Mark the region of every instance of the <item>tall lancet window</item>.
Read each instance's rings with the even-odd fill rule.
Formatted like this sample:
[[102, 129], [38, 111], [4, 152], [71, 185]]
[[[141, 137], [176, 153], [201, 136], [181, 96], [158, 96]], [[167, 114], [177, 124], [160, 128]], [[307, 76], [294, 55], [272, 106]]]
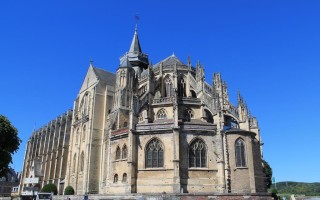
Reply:
[[126, 145], [124, 145], [122, 149], [122, 159], [126, 159], [127, 158], [128, 150]]
[[245, 144], [243, 140], [242, 139], [238, 139], [238, 141], [237, 139], [235, 143], [236, 157], [236, 167], [247, 167], [246, 162], [246, 155]]
[[165, 93], [166, 97], [169, 97], [173, 96], [173, 85], [170, 77], [168, 76], [164, 79], [165, 87]]
[[115, 159], [118, 160], [121, 158], [121, 151], [119, 146], [117, 146], [116, 150], [116, 154], [115, 157], [116, 155]]
[[76, 158], [77, 156], [75, 152], [73, 159], [73, 163], [72, 172], [75, 173], [76, 169]]
[[153, 139], [147, 144], [146, 149], [145, 156], [146, 154], [146, 167], [149, 168], [154, 168], [163, 167], [163, 160], [164, 160], [163, 156], [164, 152], [162, 143], [157, 139]]
[[83, 96], [80, 106], [80, 111], [82, 116], [80, 117], [88, 115], [89, 111], [88, 113], [89, 105], [89, 94], [88, 92]]
[[126, 73], [123, 69], [120, 73], [120, 84], [119, 82], [120, 86], [120, 87], [124, 87], [125, 85]]
[[80, 161], [80, 171], [81, 173], [84, 169], [84, 153], [82, 150]]
[[207, 166], [206, 159], [207, 155], [206, 154], [206, 146], [204, 142], [200, 139], [196, 139], [190, 144], [189, 149], [189, 167], [195, 167], [202, 168]]
[[188, 96], [186, 94], [186, 83], [184, 79], [185, 78], [181, 78], [179, 81], [178, 86], [178, 92], [180, 97], [184, 97]]

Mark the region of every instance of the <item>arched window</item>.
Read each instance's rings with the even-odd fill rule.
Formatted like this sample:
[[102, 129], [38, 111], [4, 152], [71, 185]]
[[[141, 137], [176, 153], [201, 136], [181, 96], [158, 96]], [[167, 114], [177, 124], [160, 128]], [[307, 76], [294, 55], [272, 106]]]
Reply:
[[117, 160], [121, 158], [121, 151], [119, 146], [117, 146], [116, 151], [116, 160]]
[[165, 87], [165, 96], [167, 97], [171, 97], [173, 94], [173, 86], [170, 76], [168, 76], [164, 79]]
[[122, 182], [125, 183], [127, 182], [127, 175], [128, 174], [124, 173], [122, 178]]
[[84, 142], [86, 137], [85, 138], [86, 134], [86, 125], [85, 124], [83, 128], [82, 139], [83, 143]]
[[146, 158], [146, 167], [148, 168], [152, 168], [163, 167], [163, 147], [161, 142], [157, 139], [152, 139], [147, 145], [146, 150], [146, 154], [145, 152]]
[[88, 115], [88, 111], [89, 99], [89, 93], [86, 93], [83, 97], [80, 105], [81, 117], [84, 116]]
[[193, 110], [191, 109], [186, 109], [184, 113], [184, 117], [185, 121], [189, 121], [187, 122], [192, 121], [190, 120], [194, 118]]
[[82, 172], [84, 169], [84, 153], [82, 150], [80, 161], [80, 171]]
[[114, 177], [114, 183], [117, 183], [118, 181], [118, 174], [115, 174]]
[[213, 123], [214, 121], [213, 122], [213, 117], [210, 111], [206, 110], [205, 109], [205, 113], [207, 120], [208, 123]]
[[186, 97], [186, 83], [184, 79], [182, 78], [181, 78], [178, 83], [178, 93], [180, 97]]
[[190, 144], [189, 149], [189, 167], [206, 167], [206, 146], [204, 142], [200, 139], [196, 139]]
[[77, 145], [79, 140], [80, 131], [79, 127], [76, 132], [75, 144]]
[[243, 140], [241, 139], [237, 139], [239, 140], [236, 140], [235, 144], [236, 160], [236, 167], [244, 167], [248, 166], [246, 164], [246, 157], [245, 144]]
[[123, 159], [127, 158], [128, 150], [126, 145], [124, 145], [122, 149], [122, 159]]
[[123, 125], [123, 127], [127, 127], [127, 122], [124, 122]]
[[73, 159], [73, 165], [72, 172], [75, 173], [76, 169], [76, 154], [75, 152]]
[[166, 119], [167, 118], [167, 114], [165, 110], [166, 109], [160, 109], [157, 113], [157, 119]]

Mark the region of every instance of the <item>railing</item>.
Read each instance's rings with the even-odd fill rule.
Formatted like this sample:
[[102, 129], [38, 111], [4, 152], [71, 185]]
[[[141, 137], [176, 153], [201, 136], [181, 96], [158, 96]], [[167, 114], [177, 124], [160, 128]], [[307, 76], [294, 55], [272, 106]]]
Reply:
[[173, 97], [165, 97], [161, 98], [153, 99], [152, 102], [154, 104], [159, 104], [168, 103], [172, 103], [173, 101]]

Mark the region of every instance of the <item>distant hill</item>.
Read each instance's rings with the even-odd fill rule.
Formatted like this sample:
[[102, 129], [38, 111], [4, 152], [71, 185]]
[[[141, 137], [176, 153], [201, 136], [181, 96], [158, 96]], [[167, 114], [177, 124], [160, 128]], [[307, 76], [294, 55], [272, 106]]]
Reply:
[[[307, 196], [320, 196], [320, 184], [319, 182], [315, 183], [294, 182], [289, 181], [287, 182], [278, 182], [277, 181], [276, 186], [278, 193], [279, 194], [303, 194]], [[272, 184], [272, 188], [275, 188], [275, 184]]]

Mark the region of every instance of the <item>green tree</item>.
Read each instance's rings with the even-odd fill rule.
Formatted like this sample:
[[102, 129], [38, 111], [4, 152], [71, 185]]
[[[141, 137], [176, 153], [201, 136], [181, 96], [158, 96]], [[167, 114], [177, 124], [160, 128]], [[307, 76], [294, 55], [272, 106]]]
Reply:
[[64, 191], [64, 195], [74, 195], [74, 190], [72, 186], [67, 186]]
[[266, 180], [265, 180], [267, 188], [269, 189], [271, 187], [272, 183], [272, 169], [268, 163], [267, 161], [263, 160], [262, 159], [263, 167], [263, 171], [266, 176]]
[[51, 183], [50, 184], [44, 185], [42, 189], [41, 188], [41, 192], [51, 192], [55, 194], [53, 195], [57, 195], [57, 189], [56, 185], [55, 185]]
[[5, 116], [1, 115], [0, 116], [0, 166], [0, 177], [6, 176], [9, 171], [9, 164], [12, 163], [12, 156], [19, 148], [20, 142], [21, 144], [21, 140], [18, 136], [18, 131]]

